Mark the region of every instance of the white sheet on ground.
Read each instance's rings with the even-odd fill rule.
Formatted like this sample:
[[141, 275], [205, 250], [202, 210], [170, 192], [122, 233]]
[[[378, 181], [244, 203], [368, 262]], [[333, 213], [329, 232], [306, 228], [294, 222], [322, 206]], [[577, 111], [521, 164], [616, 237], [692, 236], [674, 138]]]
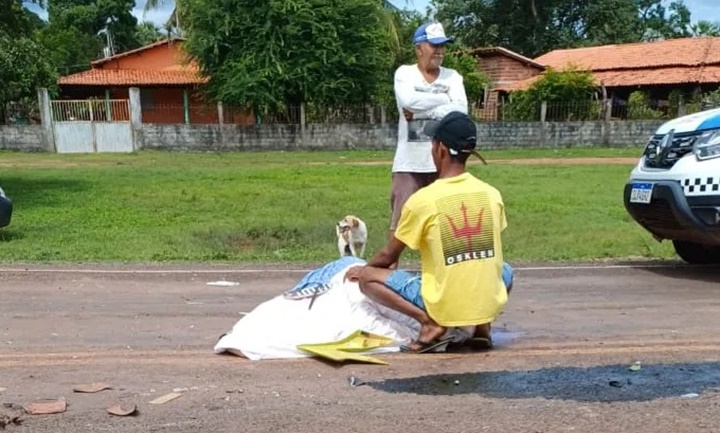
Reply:
[[[253, 360], [308, 357], [312, 355], [296, 348], [302, 344], [313, 344], [340, 340], [358, 330], [362, 330], [394, 339], [394, 344], [367, 352], [371, 354], [394, 352], [398, 351], [401, 344], [406, 344], [418, 336], [420, 326], [414, 319], [375, 303], [361, 293], [356, 282], [343, 281], [344, 274], [353, 264], [342, 269], [330, 279], [331, 290], [316, 298], [309, 311], [310, 299], [296, 300], [289, 300], [280, 295], [261, 304], [235, 324], [231, 331], [218, 340], [214, 348], [216, 355], [227, 352]], [[469, 337], [466, 329], [453, 329], [447, 334], [455, 336], [455, 340], [459, 341]]]

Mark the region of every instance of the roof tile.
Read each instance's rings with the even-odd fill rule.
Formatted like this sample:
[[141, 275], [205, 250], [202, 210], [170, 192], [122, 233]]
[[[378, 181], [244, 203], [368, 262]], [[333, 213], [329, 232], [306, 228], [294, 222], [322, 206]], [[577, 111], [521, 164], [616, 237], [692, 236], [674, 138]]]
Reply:
[[[590, 71], [599, 85], [601, 83], [608, 87], [696, 83], [720, 83], [720, 37], [705, 37], [701, 38], [685, 38], [651, 42], [556, 50], [534, 59], [536, 62], [557, 70], [567, 69], [571, 65], [576, 65], [578, 69]], [[511, 91], [526, 89], [543, 76], [541, 74], [521, 81], [495, 86], [494, 90]]]
[[[671, 67], [648, 69], [604, 71], [595, 71], [591, 73], [598, 85], [603, 84], [607, 87], [638, 86], [645, 85], [667, 85], [691, 83], [720, 83], [720, 64], [701, 67]], [[508, 92], [527, 89], [544, 75], [540, 74], [524, 80], [494, 87], [494, 90], [504, 91]]]
[[702, 38], [687, 38], [650, 42], [613, 45], [572, 49], [555, 50], [534, 59], [538, 63], [557, 69], [563, 69], [571, 64], [575, 64], [581, 69], [594, 70], [603, 70], [645, 68], [654, 68], [664, 66], [697, 66], [720, 63], [720, 37], [704, 37]]
[[93, 69], [86, 71], [62, 77], [58, 80], [58, 84], [63, 85], [113, 86], [142, 85], [192, 85], [207, 83], [207, 78], [200, 77], [194, 69], [168, 70], [159, 70], [155, 71], [145, 70], [116, 70]]

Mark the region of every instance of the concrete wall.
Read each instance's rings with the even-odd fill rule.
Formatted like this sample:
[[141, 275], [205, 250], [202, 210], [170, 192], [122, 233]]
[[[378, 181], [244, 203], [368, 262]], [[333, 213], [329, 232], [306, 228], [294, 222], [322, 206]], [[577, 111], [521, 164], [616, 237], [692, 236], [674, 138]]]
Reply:
[[[208, 151], [323, 149], [331, 150], [352, 149], [391, 149], [395, 147], [397, 128], [395, 124], [375, 125], [338, 125], [326, 124], [306, 125], [304, 135], [300, 125], [183, 125], [143, 124], [138, 126], [136, 147], [140, 149], [154, 149]], [[630, 146], [643, 146], [662, 121], [612, 121], [608, 122], [572, 122], [562, 123], [516, 122], [478, 123], [480, 148], [486, 149], [555, 147]], [[22, 126], [0, 126], [0, 149], [8, 149], [32, 151], [46, 151], [53, 148], [46, 145], [43, 127], [36, 125]]]
[[[165, 125], [143, 124], [138, 146], [145, 149], [195, 150], [208, 151], [322, 149], [332, 150], [349, 149], [387, 149], [396, 147], [397, 129], [396, 125], [306, 125], [304, 141], [300, 125]], [[630, 146], [643, 146], [662, 121], [619, 121], [615, 122], [583, 122], [561, 123], [517, 122], [479, 123], [479, 146], [484, 149], [555, 147]]]
[[481, 147], [486, 148], [503, 148], [512, 147], [516, 148], [539, 147], [582, 147], [605, 146], [640, 146], [646, 144], [649, 138], [664, 121], [612, 121], [608, 122], [594, 121], [585, 122], [549, 122], [545, 123], [535, 122], [502, 122], [482, 123], [478, 124], [478, 131]]
[[45, 136], [45, 130], [43, 126], [39, 125], [0, 125], [0, 150], [9, 150], [33, 152], [41, 151], [43, 152], [52, 150]]
[[307, 125], [305, 129], [305, 140], [300, 125], [173, 125], [143, 124], [139, 147], [147, 149], [201, 150], [282, 150], [305, 149], [323, 149], [334, 150], [359, 148], [366, 149], [373, 149], [394, 147], [397, 135], [396, 127], [389, 125]]

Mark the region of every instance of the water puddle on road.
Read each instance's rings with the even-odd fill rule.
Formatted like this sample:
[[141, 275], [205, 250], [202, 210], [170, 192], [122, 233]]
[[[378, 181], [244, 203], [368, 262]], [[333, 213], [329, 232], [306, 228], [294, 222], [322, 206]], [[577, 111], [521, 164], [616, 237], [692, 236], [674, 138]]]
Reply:
[[692, 397], [705, 391], [720, 391], [720, 362], [690, 364], [665, 364], [643, 365], [639, 371], [630, 371], [628, 365], [616, 365], [588, 367], [557, 367], [525, 371], [507, 371], [436, 375], [368, 382], [367, 385], [378, 390], [391, 393], [407, 393], [423, 395], [462, 395], [473, 394], [494, 398], [538, 398], [569, 400], [584, 402], [607, 402], [648, 401], [660, 398], [687, 396]]
[[512, 331], [503, 330], [497, 329], [493, 329], [492, 336], [493, 344], [498, 347], [504, 346], [523, 335], [524, 335], [524, 332]]

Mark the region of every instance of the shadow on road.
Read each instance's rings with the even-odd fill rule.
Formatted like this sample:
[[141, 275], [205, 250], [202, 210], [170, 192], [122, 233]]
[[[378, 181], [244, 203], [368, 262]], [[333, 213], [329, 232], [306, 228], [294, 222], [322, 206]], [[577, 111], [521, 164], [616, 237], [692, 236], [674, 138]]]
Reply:
[[576, 367], [558, 367], [528, 371], [507, 371], [437, 375], [369, 382], [368, 386], [381, 391], [392, 393], [406, 393], [424, 395], [462, 395], [473, 394], [494, 398], [539, 398], [595, 402], [649, 401], [661, 398], [679, 398], [693, 393], [700, 394], [704, 391], [717, 391], [720, 384], [720, 363], [642, 365], [640, 371], [631, 371], [628, 365], [613, 365], [584, 368]]
[[640, 268], [648, 272], [665, 277], [681, 280], [694, 280], [698, 281], [720, 283], [720, 266], [702, 266], [680, 265], [676, 267], [654, 267]]

